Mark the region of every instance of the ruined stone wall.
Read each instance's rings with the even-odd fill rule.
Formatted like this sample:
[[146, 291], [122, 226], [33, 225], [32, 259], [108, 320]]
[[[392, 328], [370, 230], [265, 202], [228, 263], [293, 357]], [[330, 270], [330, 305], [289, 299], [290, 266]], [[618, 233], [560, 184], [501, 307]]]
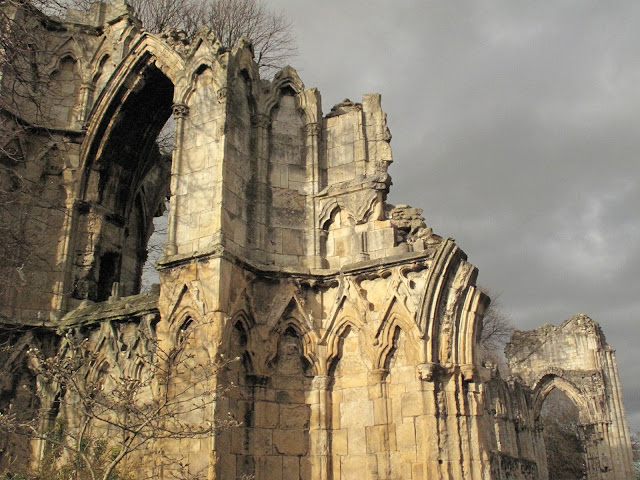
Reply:
[[629, 437], [629, 431], [624, 410], [615, 353], [607, 343], [600, 326], [586, 315], [578, 314], [565, 321], [558, 328], [547, 324], [533, 331], [525, 332], [516, 332], [507, 347], [506, 352], [510, 369], [516, 377], [532, 390], [533, 414], [536, 420], [546, 396], [555, 388], [563, 390], [578, 408], [586, 448], [587, 478], [633, 478], [633, 468]]
[[[389, 187], [390, 137], [379, 94], [365, 94], [360, 104], [346, 99], [324, 115], [319, 91], [305, 87], [295, 70], [287, 66], [270, 81], [261, 79], [248, 39], [226, 48], [204, 28], [188, 41], [179, 31], [154, 36], [142, 30], [131, 9], [119, 2], [109, 5], [97, 4], [89, 14], [72, 13], [67, 22], [40, 23], [55, 68], [47, 83], [62, 94], [62, 102], [45, 108], [55, 121], [24, 133], [29, 142], [43, 141], [45, 132], [58, 142], [39, 157], [28, 150], [26, 168], [57, 161], [53, 183], [42, 191], [57, 191], [60, 219], [42, 230], [52, 240], [42, 252], [53, 269], [24, 264], [28, 279], [39, 275], [48, 288], [37, 293], [37, 300], [14, 294], [2, 301], [12, 318], [87, 339], [98, 361], [92, 378], [111, 383], [122, 375], [143, 375], [136, 355], [173, 351], [178, 346], [185, 352], [183, 369], [162, 388], [157, 377], [144, 392], [150, 400], [183, 389], [204, 402], [202, 408], [177, 409], [173, 417], [185, 425], [235, 421], [213, 436], [174, 435], [154, 441], [127, 462], [157, 461], [164, 466], [144, 472], [168, 479], [177, 464], [189, 474], [232, 480], [248, 474], [258, 479], [545, 479], [547, 472], [536, 408], [544, 397], [534, 380], [552, 350], [569, 345], [592, 345], [592, 340], [570, 343], [560, 330], [558, 340], [540, 343], [541, 350], [517, 347], [512, 366], [519, 379], [508, 382], [483, 364], [479, 340], [488, 299], [476, 285], [477, 271], [451, 239], [439, 237], [426, 225], [420, 209], [385, 203]], [[170, 196], [167, 240], [158, 265], [161, 283], [158, 295], [139, 295], [141, 266], [155, 213], [166, 195]], [[625, 445], [616, 373], [611, 351], [602, 347], [594, 357], [578, 350], [567, 357], [607, 366], [603, 398], [617, 401], [618, 417], [594, 410], [593, 424], [615, 431]], [[170, 164], [155, 148], [155, 137], [171, 114], [175, 120], [175, 143]], [[195, 379], [191, 368], [214, 360], [225, 365], [204, 380]], [[75, 426], [81, 421], [73, 408], [60, 413]], [[49, 401], [64, 391], [38, 393]], [[625, 458], [612, 456], [609, 465], [621, 464]]]

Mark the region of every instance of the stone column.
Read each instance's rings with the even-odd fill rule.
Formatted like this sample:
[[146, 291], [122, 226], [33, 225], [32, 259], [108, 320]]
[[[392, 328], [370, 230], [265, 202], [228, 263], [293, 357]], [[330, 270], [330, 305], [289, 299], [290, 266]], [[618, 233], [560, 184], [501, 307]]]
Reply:
[[269, 162], [269, 129], [271, 125], [271, 118], [264, 114], [256, 114], [251, 117], [253, 146], [252, 159], [252, 168], [250, 186], [254, 191], [254, 198], [247, 198], [248, 211], [247, 237], [253, 232], [253, 238], [247, 238], [246, 241], [253, 241], [258, 248], [263, 251], [266, 249], [268, 218], [268, 207], [267, 203], [268, 195], [269, 174], [268, 170]]
[[305, 159], [307, 182], [309, 186], [307, 199], [309, 203], [307, 211], [310, 212], [307, 228], [307, 237], [305, 240], [305, 252], [309, 259], [309, 268], [323, 268], [323, 264], [321, 238], [321, 230], [317, 223], [316, 201], [314, 196], [321, 190], [321, 179], [319, 163], [319, 145], [322, 129], [321, 124], [316, 122], [308, 123], [304, 126], [305, 136]]
[[171, 197], [169, 215], [167, 230], [167, 238], [164, 249], [164, 255], [173, 255], [177, 254], [177, 237], [176, 239], [178, 216], [178, 189], [180, 184], [182, 157], [182, 148], [184, 132], [184, 123], [189, 113], [189, 107], [184, 104], [173, 104], [173, 113], [175, 120], [174, 146], [172, 163], [171, 186]]
[[418, 364], [417, 371], [420, 381], [420, 391], [415, 393], [416, 411], [421, 414], [416, 416], [415, 421], [416, 435], [417, 461], [412, 470], [414, 480], [425, 480], [433, 478], [441, 478], [439, 461], [440, 457], [440, 447], [439, 416], [446, 414], [446, 409], [439, 407], [440, 389], [434, 378], [434, 364]]
[[93, 99], [93, 94], [96, 88], [94, 84], [90, 82], [86, 82], [81, 84], [80, 91], [80, 109], [74, 121], [75, 127], [82, 129], [85, 125], [87, 121], [90, 112]]
[[[395, 431], [395, 427], [390, 424], [390, 410], [387, 378], [389, 371], [386, 369], [377, 369], [369, 372], [368, 382], [369, 398], [373, 401], [374, 415], [374, 421], [375, 425], [371, 427], [367, 427], [366, 438], [368, 450], [376, 453], [377, 463], [377, 478], [384, 479], [391, 478], [391, 467], [390, 450], [396, 450]], [[394, 431], [390, 431], [393, 427]]]
[[609, 381], [605, 383], [609, 390], [609, 396], [612, 438], [611, 436], [612, 447], [616, 454], [617, 459], [616, 464], [618, 472], [615, 472], [623, 478], [634, 478], [634, 469], [630, 435], [624, 407], [622, 400], [622, 390], [619, 381], [619, 374], [615, 352], [610, 349], [604, 352], [607, 367], [602, 369], [605, 376]]
[[331, 428], [331, 377], [324, 375], [315, 376], [312, 383], [311, 402], [310, 408], [311, 412], [310, 428], [309, 432], [310, 442], [311, 473], [314, 480], [328, 480], [332, 478], [331, 455], [331, 436], [330, 432]]

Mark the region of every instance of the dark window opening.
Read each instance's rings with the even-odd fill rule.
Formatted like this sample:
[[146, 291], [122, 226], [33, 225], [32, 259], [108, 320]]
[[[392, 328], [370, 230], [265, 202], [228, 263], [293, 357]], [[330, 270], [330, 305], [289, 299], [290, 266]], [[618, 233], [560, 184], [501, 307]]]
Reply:
[[107, 252], [101, 256], [99, 264], [99, 273], [97, 286], [96, 301], [100, 302], [108, 300], [111, 295], [114, 282], [118, 281], [120, 266], [120, 255], [114, 252]]

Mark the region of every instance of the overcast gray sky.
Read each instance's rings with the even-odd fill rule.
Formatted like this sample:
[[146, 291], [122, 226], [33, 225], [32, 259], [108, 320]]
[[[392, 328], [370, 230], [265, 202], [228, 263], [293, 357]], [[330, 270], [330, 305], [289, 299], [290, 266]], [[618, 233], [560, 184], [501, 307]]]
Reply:
[[381, 92], [393, 139], [392, 192], [389, 201], [423, 208], [427, 223], [441, 236], [453, 237], [480, 271], [479, 284], [501, 294], [501, 304], [518, 328], [531, 329], [548, 322], [557, 325], [575, 313], [586, 313], [601, 324], [609, 342], [617, 351], [627, 411], [632, 430], [640, 431], [640, 350], [637, 345], [640, 326], [640, 2], [634, 0], [609, 2], [584, 0], [541, 2], [518, 0], [490, 1], [268, 0], [277, 9], [284, 8], [294, 24], [300, 56], [292, 62], [307, 87], [318, 87], [322, 94], [324, 112], [346, 97], [359, 102], [363, 93]]

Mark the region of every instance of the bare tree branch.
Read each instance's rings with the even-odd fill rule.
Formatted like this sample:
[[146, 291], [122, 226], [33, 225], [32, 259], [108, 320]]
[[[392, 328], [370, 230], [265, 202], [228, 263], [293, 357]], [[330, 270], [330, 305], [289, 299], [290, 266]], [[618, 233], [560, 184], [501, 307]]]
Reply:
[[[46, 404], [35, 420], [24, 420], [13, 414], [0, 415], [0, 432], [18, 434], [45, 442], [56, 468], [65, 468], [77, 474], [90, 476], [92, 480], [112, 480], [122, 462], [153, 442], [189, 438], [206, 438], [224, 429], [240, 424], [233, 419], [203, 421], [204, 413], [227, 391], [210, 387], [212, 378], [231, 361], [201, 361], [184, 351], [190, 335], [187, 331], [182, 341], [166, 351], [152, 338], [146, 338], [151, 356], [138, 355], [138, 360], [143, 366], [138, 378], [133, 378], [122, 374], [115, 364], [104, 371], [88, 340], [78, 340], [75, 332], [69, 331], [65, 335], [57, 354], [49, 357], [35, 347], [28, 351], [32, 367], [41, 385], [48, 385], [50, 391], [58, 392], [59, 410], [56, 429], [47, 426], [50, 413]], [[72, 424], [70, 419], [80, 419], [79, 423]], [[105, 458], [105, 447], [112, 453]], [[72, 462], [74, 457], [80, 460], [80, 464]], [[193, 414], [197, 414], [198, 421], [193, 421]]]
[[498, 365], [503, 363], [503, 350], [506, 344], [509, 340], [514, 330], [513, 324], [511, 320], [504, 311], [500, 301], [500, 295], [484, 287], [480, 287], [491, 299], [491, 304], [485, 313], [481, 338], [481, 344], [484, 351], [484, 359]]

